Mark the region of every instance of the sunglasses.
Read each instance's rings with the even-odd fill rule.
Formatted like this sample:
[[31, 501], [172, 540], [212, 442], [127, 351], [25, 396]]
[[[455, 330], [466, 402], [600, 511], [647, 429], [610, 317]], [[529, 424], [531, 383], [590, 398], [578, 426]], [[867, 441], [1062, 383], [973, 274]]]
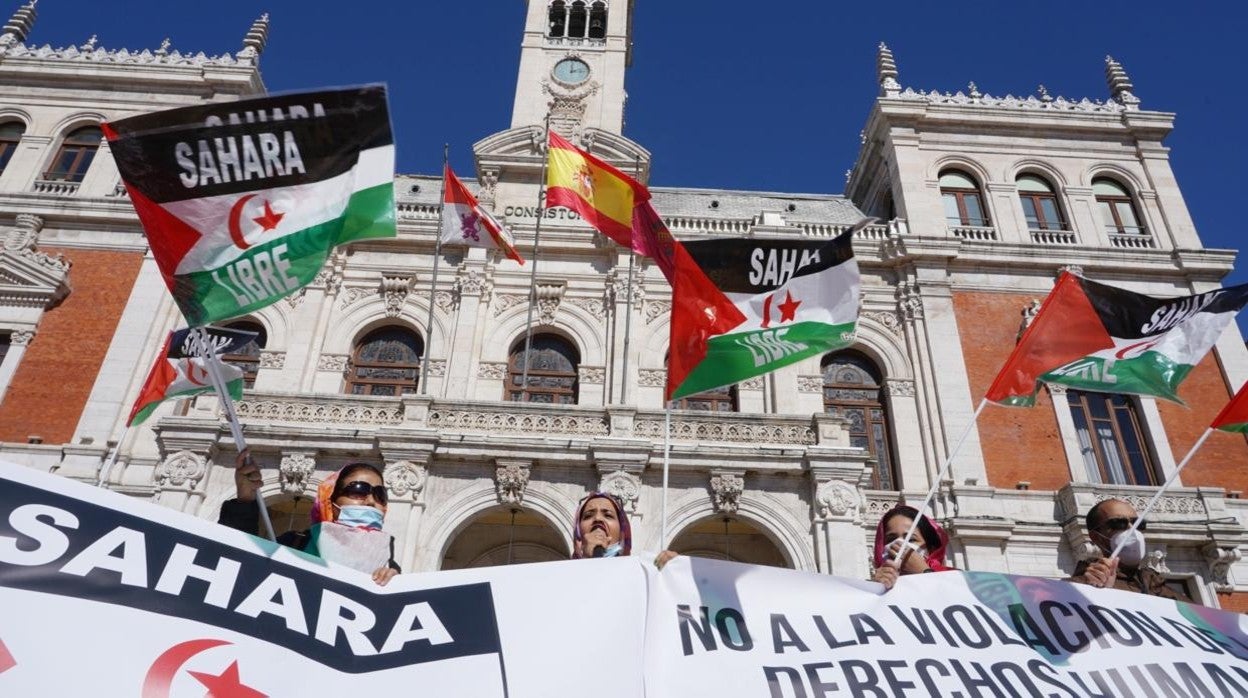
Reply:
[[[1120, 517], [1116, 517], [1105, 520], [1102, 524], [1100, 528], [1114, 532], [1120, 532], [1128, 530], [1137, 520], [1137, 518]], [[1136, 529], [1141, 532], [1146, 532], [1147, 521], [1141, 521]]]
[[386, 488], [382, 485], [374, 485], [362, 480], [357, 480], [347, 484], [340, 489], [337, 496], [345, 496], [354, 499], [363, 499], [371, 494], [376, 502], [384, 505], [387, 501], [387, 493]]

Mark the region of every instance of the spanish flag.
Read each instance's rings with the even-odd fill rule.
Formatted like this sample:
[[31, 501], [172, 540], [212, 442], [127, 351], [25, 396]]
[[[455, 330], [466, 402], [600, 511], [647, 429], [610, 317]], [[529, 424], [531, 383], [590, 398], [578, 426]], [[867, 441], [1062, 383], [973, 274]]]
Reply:
[[612, 166], [577, 148], [568, 141], [552, 131], [549, 135], [549, 157], [545, 207], [563, 206], [576, 212], [593, 227], [622, 246], [633, 248], [632, 231], [635, 205], [648, 199], [650, 194], [644, 187]]

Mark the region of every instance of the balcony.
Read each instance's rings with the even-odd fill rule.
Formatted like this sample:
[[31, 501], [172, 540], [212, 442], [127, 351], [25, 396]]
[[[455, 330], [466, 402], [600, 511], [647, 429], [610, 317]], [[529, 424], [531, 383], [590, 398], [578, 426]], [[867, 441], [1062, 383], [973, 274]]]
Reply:
[[1076, 234], [1072, 231], [1066, 230], [1030, 229], [1029, 232], [1031, 241], [1036, 244], [1048, 246], [1056, 246], [1075, 245], [1078, 241]]
[[65, 197], [72, 196], [78, 191], [81, 181], [71, 181], [60, 179], [36, 179], [32, 186], [32, 191], [37, 194], [42, 194], [54, 196], [61, 196]]
[[1138, 232], [1121, 233], [1115, 232], [1109, 233], [1109, 238], [1112, 246], [1119, 248], [1136, 249], [1152, 249], [1156, 248], [1155, 240], [1142, 228], [1137, 228]]
[[998, 240], [998, 234], [994, 226], [981, 226], [949, 225], [949, 231], [952, 236], [959, 239], [967, 241], [983, 241], [985, 242]]

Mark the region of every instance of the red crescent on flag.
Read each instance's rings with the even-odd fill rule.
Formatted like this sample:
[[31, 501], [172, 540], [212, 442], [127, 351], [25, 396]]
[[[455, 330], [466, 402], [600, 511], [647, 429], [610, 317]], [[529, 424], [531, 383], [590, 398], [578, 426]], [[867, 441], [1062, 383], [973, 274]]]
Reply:
[[160, 655], [148, 670], [142, 687], [141, 698], [168, 698], [174, 677], [186, 662], [202, 652], [219, 646], [232, 644], [226, 641], [214, 639], [199, 639], [185, 642], [175, 645]]
[[239, 199], [232, 205], [228, 219], [228, 228], [230, 236], [236, 246], [240, 249], [246, 249], [251, 246], [245, 239], [240, 228], [240, 221], [242, 210], [247, 201], [255, 197], [255, 194], [247, 194]]
[[765, 329], [769, 327], [770, 323], [770, 308], [774, 294], [766, 296], [763, 308], [763, 315], [761, 327]]
[[[187, 358], [187, 364], [186, 376], [188, 381], [197, 386], [208, 386], [208, 373], [206, 368], [198, 365], [194, 360]], [[198, 378], [195, 374], [198, 368]]]
[[1148, 348], [1160, 342], [1160, 339], [1152, 339], [1129, 345], [1114, 353], [1115, 359], [1126, 359], [1128, 353], [1135, 351], [1136, 355], [1141, 354]]

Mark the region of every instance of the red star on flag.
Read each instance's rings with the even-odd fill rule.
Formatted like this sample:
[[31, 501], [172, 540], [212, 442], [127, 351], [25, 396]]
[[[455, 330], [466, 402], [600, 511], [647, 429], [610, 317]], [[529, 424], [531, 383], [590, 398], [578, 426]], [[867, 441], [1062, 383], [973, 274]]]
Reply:
[[264, 214], [263, 216], [252, 219], [262, 227], [263, 231], [269, 231], [275, 229], [286, 213], [274, 212], [269, 201], [266, 199], [264, 203]]
[[786, 298], [785, 302], [777, 305], [781, 313], [780, 322], [794, 321], [797, 308], [801, 305], [801, 301], [795, 301], [790, 292], [786, 292]]
[[221, 675], [192, 671], [187, 671], [209, 690], [208, 696], [212, 698], [268, 698], [267, 695], [241, 683], [237, 661], [234, 661]]
[[16, 666], [16, 660], [1, 639], [0, 642], [0, 674]]

